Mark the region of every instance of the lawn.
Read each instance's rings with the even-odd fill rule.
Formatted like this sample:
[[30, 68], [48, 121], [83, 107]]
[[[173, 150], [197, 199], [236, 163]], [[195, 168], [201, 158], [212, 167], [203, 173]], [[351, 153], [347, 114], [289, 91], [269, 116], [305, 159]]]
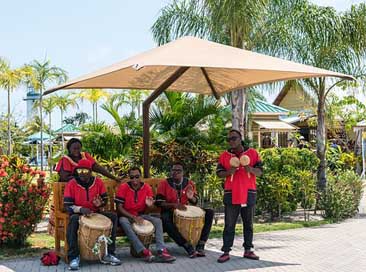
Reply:
[[[27, 243], [25, 247], [12, 247], [6, 246], [0, 247], [0, 260], [16, 258], [20, 258], [36, 256], [41, 256], [43, 252], [53, 250], [54, 242], [54, 238], [49, 235], [45, 233], [34, 233], [27, 239]], [[330, 222], [325, 220], [316, 221], [304, 222], [300, 221], [294, 222], [286, 222], [266, 223], [254, 224], [254, 232], [256, 233], [273, 231], [293, 229], [307, 227], [314, 227], [322, 225], [329, 223]], [[210, 235], [210, 238], [218, 238], [222, 237], [223, 228], [223, 224], [213, 225]], [[127, 237], [117, 237], [117, 246], [121, 247], [130, 246], [126, 238]], [[242, 225], [238, 224], [236, 228], [237, 235], [242, 234]]]

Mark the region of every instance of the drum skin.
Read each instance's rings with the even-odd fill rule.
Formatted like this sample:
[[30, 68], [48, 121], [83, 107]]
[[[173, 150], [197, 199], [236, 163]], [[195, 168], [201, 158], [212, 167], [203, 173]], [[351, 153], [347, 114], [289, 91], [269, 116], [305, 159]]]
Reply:
[[174, 222], [182, 236], [190, 243], [194, 246], [196, 246], [200, 238], [204, 223], [205, 211], [198, 207], [194, 206], [186, 205], [187, 210], [184, 211], [176, 209], [174, 212]]
[[106, 237], [110, 237], [112, 228], [112, 224], [111, 220], [107, 217], [101, 214], [93, 213], [89, 216], [81, 216], [79, 220], [79, 226], [78, 237], [80, 253], [81, 259], [93, 261], [94, 260], [99, 260], [104, 257], [105, 250], [105, 246], [103, 242], [100, 251], [100, 256], [93, 254], [92, 249], [97, 241], [100, 235], [105, 235]]

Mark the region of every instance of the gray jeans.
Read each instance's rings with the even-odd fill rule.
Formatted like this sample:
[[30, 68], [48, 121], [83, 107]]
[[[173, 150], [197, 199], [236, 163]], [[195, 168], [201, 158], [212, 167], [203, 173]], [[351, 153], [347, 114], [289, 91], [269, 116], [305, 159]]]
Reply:
[[[144, 246], [135, 233], [132, 228], [132, 224], [127, 217], [119, 217], [119, 222], [129, 240], [137, 253], [139, 253], [143, 251], [145, 247]], [[154, 225], [155, 229], [156, 250], [162, 250], [166, 248], [166, 247], [164, 243], [163, 231], [162, 222], [160, 218], [155, 217], [148, 215], [141, 215], [142, 218], [149, 221]]]

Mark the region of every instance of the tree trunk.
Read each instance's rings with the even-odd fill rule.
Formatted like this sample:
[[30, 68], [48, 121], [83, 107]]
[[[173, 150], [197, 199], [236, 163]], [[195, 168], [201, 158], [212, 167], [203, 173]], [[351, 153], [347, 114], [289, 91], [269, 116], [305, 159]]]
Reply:
[[98, 110], [97, 109], [98, 105], [96, 101], [95, 106], [95, 123], [99, 122], [98, 121]]
[[326, 138], [325, 115], [325, 88], [322, 86], [320, 86], [318, 97], [317, 118], [318, 122], [317, 127], [317, 155], [320, 160], [320, 162], [317, 173], [318, 183], [318, 189], [321, 190], [325, 189], [326, 183]]
[[96, 123], [95, 120], [95, 106], [93, 102], [92, 106], [93, 114], [93, 118], [92, 116], [93, 120], [94, 125]]
[[[49, 154], [49, 158], [50, 166], [49, 164], [50, 175], [52, 175], [52, 167], [53, 169], [52, 160], [52, 154], [53, 154], [52, 150], [53, 146], [52, 148], [53, 139], [50, 139]], [[52, 125], [51, 111], [49, 114], [49, 133], [51, 136], [51, 123]]]
[[244, 88], [243, 90], [243, 135], [244, 139], [247, 139], [249, 135], [249, 117], [248, 113], [249, 107], [248, 98], [248, 94], [246, 90]]
[[232, 92], [231, 97], [232, 117], [232, 128], [240, 131], [241, 133], [243, 130], [243, 114], [244, 106], [243, 108], [244, 98], [244, 91], [245, 90], [241, 89], [240, 90], [236, 90]]
[[7, 89], [7, 93], [8, 97], [7, 96], [8, 102], [8, 114], [7, 118], [8, 124], [7, 123], [8, 137], [8, 142], [7, 151], [7, 155], [11, 155], [12, 154], [11, 145], [11, 133], [10, 124], [11, 120], [10, 115], [11, 111], [10, 109], [11, 107], [10, 102], [11, 104], [10, 98], [11, 100], [10, 93], [10, 89]]
[[62, 144], [62, 153], [64, 150], [64, 141], [63, 126], [63, 110], [61, 110], [61, 130]]
[[40, 94], [40, 130], [41, 146], [40, 150], [41, 154], [41, 158], [40, 156], [41, 162], [41, 171], [43, 171], [43, 155], [44, 151], [43, 140], [43, 107], [42, 103], [43, 99], [42, 94], [43, 96], [43, 91], [41, 87]]

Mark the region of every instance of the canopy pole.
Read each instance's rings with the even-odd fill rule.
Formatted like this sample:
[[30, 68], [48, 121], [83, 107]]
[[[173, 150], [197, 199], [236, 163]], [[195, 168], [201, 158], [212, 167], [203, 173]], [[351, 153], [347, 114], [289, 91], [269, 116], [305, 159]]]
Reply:
[[150, 146], [149, 115], [149, 111], [151, 103], [164, 91], [170, 86], [185, 72], [190, 68], [188, 67], [179, 67], [173, 74], [156, 89], [154, 91], [143, 103], [143, 163], [144, 177], [149, 179], [150, 175], [150, 160], [149, 156]]

